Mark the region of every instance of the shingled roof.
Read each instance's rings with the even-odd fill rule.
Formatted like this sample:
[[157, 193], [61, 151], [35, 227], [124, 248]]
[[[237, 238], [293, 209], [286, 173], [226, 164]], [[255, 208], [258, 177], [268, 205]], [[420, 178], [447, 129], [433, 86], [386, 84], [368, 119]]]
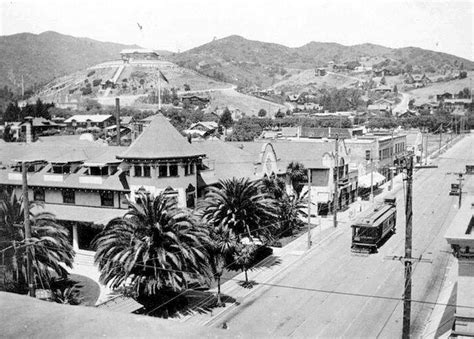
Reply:
[[123, 154], [116, 156], [120, 159], [145, 159], [149, 160], [158, 159], [183, 158], [204, 156], [205, 155], [192, 146], [171, 124], [163, 115], [157, 114], [150, 124], [143, 132], [130, 146]]

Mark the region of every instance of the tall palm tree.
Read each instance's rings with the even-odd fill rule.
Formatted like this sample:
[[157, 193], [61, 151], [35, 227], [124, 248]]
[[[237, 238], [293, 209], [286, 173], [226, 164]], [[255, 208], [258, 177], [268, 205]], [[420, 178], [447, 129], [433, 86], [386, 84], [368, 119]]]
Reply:
[[271, 240], [271, 228], [278, 227], [276, 223], [276, 201], [266, 192], [261, 180], [251, 181], [247, 178], [220, 180], [218, 187], [210, 187], [199, 207], [204, 221], [216, 227], [223, 225], [227, 227], [239, 238], [246, 236], [252, 239], [256, 237], [266, 240]]
[[220, 225], [216, 227], [212, 226], [209, 227], [210, 241], [208, 250], [209, 254], [209, 261], [213, 276], [217, 283], [217, 305], [222, 307], [221, 294], [221, 278], [225, 267], [231, 263], [234, 254], [237, 247], [237, 239], [234, 233], [225, 225]]
[[123, 218], [116, 218], [110, 221], [93, 242], [96, 249], [95, 261], [98, 265], [101, 273], [100, 278], [104, 284], [110, 284], [113, 289], [128, 284], [139, 296], [156, 294], [158, 290], [178, 291], [187, 288], [189, 281], [209, 281], [208, 258], [206, 248], [209, 242], [209, 236], [207, 230], [197, 226], [197, 220], [188, 212], [178, 208], [175, 200], [168, 198], [161, 194], [155, 197], [145, 194], [140, 194], [135, 201], [129, 201], [129, 210]]
[[[31, 251], [33, 258], [32, 265], [34, 282], [48, 288], [54, 276], [66, 277], [68, 273], [63, 265], [72, 268], [74, 255], [73, 247], [69, 240], [69, 233], [66, 228], [57, 223], [52, 213], [30, 213], [31, 237], [29, 247], [25, 243], [23, 204], [23, 199], [18, 199], [14, 193], [0, 192], [0, 248], [3, 252], [5, 257], [5, 274], [8, 278], [10, 288], [19, 292], [25, 290], [27, 282], [26, 271], [27, 251]], [[36, 206], [33, 201], [31, 207]]]
[[307, 179], [307, 175], [305, 166], [302, 163], [298, 162], [291, 162], [287, 167], [286, 174], [287, 172], [287, 177], [289, 181], [292, 186], [295, 193], [295, 195], [299, 197], [304, 186], [304, 183]]

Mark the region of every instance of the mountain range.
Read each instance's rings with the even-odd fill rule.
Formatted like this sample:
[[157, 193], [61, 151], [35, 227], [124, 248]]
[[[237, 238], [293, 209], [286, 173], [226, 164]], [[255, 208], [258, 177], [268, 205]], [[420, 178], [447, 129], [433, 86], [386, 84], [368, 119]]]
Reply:
[[266, 87], [281, 80], [292, 70], [308, 69], [326, 65], [328, 62], [343, 63], [355, 61], [371, 66], [376, 65], [382, 65], [403, 68], [410, 67], [423, 72], [439, 71], [444, 68], [448, 70], [461, 68], [474, 69], [474, 62], [454, 55], [412, 47], [399, 48], [395, 49], [368, 43], [351, 46], [345, 46], [337, 43], [311, 42], [300, 47], [293, 48], [277, 44], [249, 40], [237, 35], [233, 35], [228, 37], [210, 42], [179, 54], [172, 55], [170, 59], [181, 66], [195, 69], [206, 75], [212, 76], [224, 74], [225, 78], [220, 80], [242, 85], [256, 84], [262, 87]]
[[[330, 61], [337, 63], [355, 61], [370, 65], [383, 63], [403, 68], [409, 65], [414, 68], [423, 71], [439, 70], [445, 68], [457, 69], [461, 68], [474, 69], [474, 62], [454, 55], [411, 47], [395, 49], [372, 44], [364, 44], [349, 46], [333, 43], [312, 42], [297, 48], [291, 48], [283, 45], [249, 40], [236, 35], [222, 38], [181, 53], [161, 52], [165, 59], [215, 79], [243, 86], [257, 85], [265, 87], [282, 80], [299, 71], [325, 65]], [[39, 34], [23, 33], [7, 36], [0, 36], [0, 87], [6, 85], [18, 90], [21, 85], [21, 78], [24, 77], [25, 87], [30, 87], [34, 84], [41, 85], [59, 76], [65, 75], [94, 65], [106, 61], [118, 59], [120, 50], [127, 48], [135, 48], [139, 46], [96, 41], [88, 38], [78, 38], [49, 31]]]
[[107, 42], [102, 42], [86, 38], [79, 38], [48, 31], [40, 34], [22, 33], [6, 36], [0, 36], [0, 86], [6, 85], [17, 90], [21, 86], [22, 76], [25, 84], [25, 88], [29, 88], [35, 85], [42, 85], [57, 77], [80, 70], [105, 61], [118, 59], [120, 50], [127, 48], [134, 48], [139, 46], [134, 46]]

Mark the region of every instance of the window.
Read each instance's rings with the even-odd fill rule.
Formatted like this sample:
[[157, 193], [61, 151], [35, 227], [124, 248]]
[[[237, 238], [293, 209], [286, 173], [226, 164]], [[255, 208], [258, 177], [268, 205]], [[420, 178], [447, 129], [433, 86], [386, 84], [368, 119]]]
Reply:
[[194, 163], [190, 163], [189, 166], [189, 174], [194, 174], [195, 172], [195, 166], [194, 168], [195, 164]]
[[62, 190], [63, 199], [63, 203], [68, 204], [74, 204], [75, 202], [75, 192], [71, 190], [64, 190], [63, 192]]
[[189, 208], [194, 208], [195, 206], [195, 188], [194, 186], [190, 184], [186, 190], [186, 206]]
[[106, 206], [113, 207], [114, 205], [114, 193], [110, 191], [104, 191], [100, 193], [101, 199], [101, 204], [102, 206]]
[[183, 165], [184, 169], [184, 175], [187, 176], [189, 175], [189, 165], [190, 164], [186, 163]]
[[168, 176], [168, 170], [167, 165], [159, 165], [158, 168], [158, 176], [160, 177], [164, 177]]
[[176, 164], [171, 164], [169, 167], [169, 176], [176, 177], [178, 176], [178, 165]]
[[150, 166], [146, 165], [147, 166], [143, 166], [143, 176], [146, 177], [150, 177], [151, 175], [151, 171]]
[[45, 200], [45, 192], [43, 188], [38, 188], [34, 189], [34, 201], [40, 201], [44, 202]]
[[139, 165], [135, 165], [134, 168], [134, 176], [137, 177], [142, 177], [142, 167]]

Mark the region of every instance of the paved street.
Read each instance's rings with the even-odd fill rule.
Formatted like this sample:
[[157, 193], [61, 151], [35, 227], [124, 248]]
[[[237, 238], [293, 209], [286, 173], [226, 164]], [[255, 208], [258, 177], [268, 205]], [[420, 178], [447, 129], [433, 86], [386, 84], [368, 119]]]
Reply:
[[[302, 257], [300, 261], [270, 283], [276, 286], [262, 288], [243, 300], [240, 306], [220, 320], [215, 326], [221, 326], [224, 321], [231, 330], [241, 333], [274, 336], [318, 337], [400, 337], [402, 325], [402, 301], [376, 297], [402, 298], [404, 284], [403, 265], [398, 261], [386, 260], [385, 256], [404, 255], [404, 188], [400, 185], [395, 187], [398, 200], [397, 233], [388, 240], [378, 253], [367, 256], [351, 255], [350, 246], [351, 235], [349, 224], [340, 225], [342, 231], [336, 237]], [[457, 197], [448, 196], [449, 186], [457, 178], [447, 172], [463, 171], [470, 158], [474, 163], [474, 137], [466, 137], [447, 152], [442, 155], [437, 169], [422, 169], [415, 174], [414, 190], [413, 257], [421, 256], [431, 259], [433, 263], [421, 263], [414, 265], [413, 286], [413, 299], [436, 302], [451, 256], [449, 247], [444, 239], [445, 232], [456, 212]], [[434, 305], [412, 303], [412, 333], [416, 338], [422, 335]]]

